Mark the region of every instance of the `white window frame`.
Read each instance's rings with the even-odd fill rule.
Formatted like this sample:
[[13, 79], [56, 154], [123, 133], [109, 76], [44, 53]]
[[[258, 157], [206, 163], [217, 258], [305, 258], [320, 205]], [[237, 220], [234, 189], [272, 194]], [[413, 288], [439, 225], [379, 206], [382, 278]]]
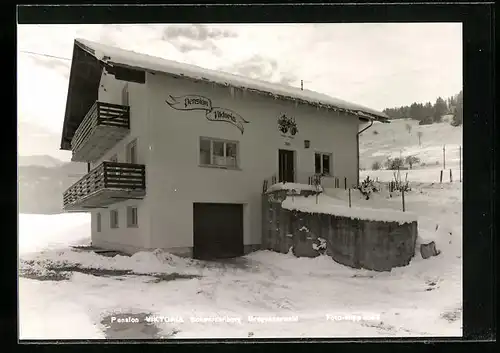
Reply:
[[[240, 152], [239, 141], [229, 140], [225, 139], [208, 137], [202, 135], [199, 139], [199, 146], [198, 150], [199, 166], [204, 167], [212, 167], [226, 169], [231, 169], [240, 170]], [[223, 149], [224, 153], [224, 158], [227, 158], [227, 144], [234, 144], [236, 147], [236, 166], [224, 164], [226, 165], [214, 164], [214, 143], [223, 143], [224, 145]], [[202, 163], [201, 158], [201, 142], [204, 140], [210, 142], [210, 164]]]
[[[115, 210], [110, 210], [110, 228], [113, 229], [118, 229], [119, 227], [119, 214], [118, 209], [113, 209]], [[116, 216], [116, 225], [114, 222], [113, 214], [117, 215]]]
[[[126, 151], [126, 162], [129, 163], [133, 164], [137, 164], [138, 157], [137, 148], [137, 139], [135, 139], [133, 140], [127, 144]], [[132, 154], [132, 149], [133, 147], [134, 149], [134, 153]], [[132, 155], [133, 155], [134, 156], [134, 160], [132, 160]]]
[[96, 230], [97, 232], [101, 232], [102, 230], [102, 217], [100, 212], [99, 211], [96, 215]]
[[[127, 209], [127, 227], [130, 228], [137, 228], [138, 226], [138, 207], [136, 206], [128, 206]], [[133, 216], [134, 214], [134, 209], [135, 211], [135, 220]]]
[[[316, 174], [316, 155], [320, 155], [320, 172], [319, 174], [327, 176], [332, 176], [333, 174], [333, 154], [331, 153], [325, 152], [315, 151], [314, 156], [314, 170]], [[323, 158], [324, 155], [327, 155], [329, 158], [329, 172], [328, 174], [324, 173]]]

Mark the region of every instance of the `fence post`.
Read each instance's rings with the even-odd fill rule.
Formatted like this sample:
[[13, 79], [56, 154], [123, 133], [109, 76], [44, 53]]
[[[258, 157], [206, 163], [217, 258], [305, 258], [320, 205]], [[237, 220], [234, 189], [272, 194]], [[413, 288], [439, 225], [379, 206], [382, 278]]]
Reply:
[[351, 208], [351, 188], [348, 189], [349, 201], [349, 208]]
[[462, 181], [462, 147], [460, 144], [459, 149], [459, 177], [461, 183]]
[[347, 188], [347, 179], [348, 178], [344, 177], [344, 185], [345, 191]]
[[449, 170], [450, 174], [450, 182], [453, 182], [452, 173], [452, 169]]
[[443, 170], [441, 170], [440, 173], [440, 183], [442, 183], [443, 175]]
[[402, 202], [403, 212], [405, 212], [405, 199], [404, 194], [405, 196], [404, 187], [402, 190]]

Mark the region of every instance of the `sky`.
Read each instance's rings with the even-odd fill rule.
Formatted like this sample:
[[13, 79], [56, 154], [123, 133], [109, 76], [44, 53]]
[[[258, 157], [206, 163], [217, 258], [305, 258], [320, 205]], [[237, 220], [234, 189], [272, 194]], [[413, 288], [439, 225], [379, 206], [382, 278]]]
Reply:
[[46, 154], [69, 162], [72, 152], [58, 151], [63, 123], [74, 38], [81, 38], [207, 68], [298, 87], [302, 79], [305, 88], [378, 110], [420, 102], [435, 101], [438, 96], [446, 98], [458, 93], [462, 88], [462, 25], [458, 23], [356, 24], [263, 24], [171, 25], [167, 24], [137, 25], [18, 25], [17, 51], [18, 105], [18, 155]]

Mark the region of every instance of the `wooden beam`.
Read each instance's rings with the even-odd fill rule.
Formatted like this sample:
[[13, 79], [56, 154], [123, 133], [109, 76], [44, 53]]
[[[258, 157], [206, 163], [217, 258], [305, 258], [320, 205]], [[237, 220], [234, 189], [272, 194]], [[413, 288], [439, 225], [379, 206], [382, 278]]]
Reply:
[[137, 83], [144, 84], [145, 82], [145, 71], [123, 66], [112, 65], [114, 66], [106, 66], [107, 71], [111, 74], [115, 76], [115, 79], [124, 81]]

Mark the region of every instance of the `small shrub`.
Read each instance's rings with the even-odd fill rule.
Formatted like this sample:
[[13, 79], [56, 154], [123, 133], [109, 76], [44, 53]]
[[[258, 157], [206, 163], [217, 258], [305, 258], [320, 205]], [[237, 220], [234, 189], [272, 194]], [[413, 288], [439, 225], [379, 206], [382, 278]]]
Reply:
[[402, 181], [400, 173], [395, 171], [393, 175], [393, 181], [389, 182], [389, 191], [392, 192], [397, 191], [402, 192], [406, 192], [411, 190], [409, 186], [409, 183], [407, 179], [407, 173], [405, 177], [405, 181]]
[[378, 135], [380, 133], [376, 130], [374, 130], [373, 133], [374, 135]]
[[375, 184], [374, 180], [370, 179], [368, 175], [365, 180], [364, 179], [358, 187], [358, 189], [364, 197], [365, 195], [366, 200], [368, 200], [373, 192], [377, 192], [379, 191]]
[[428, 125], [433, 124], [434, 121], [432, 117], [429, 117], [425, 118], [419, 121], [419, 125]]
[[372, 166], [372, 170], [377, 170], [381, 169], [382, 166], [380, 162], [378, 161], [374, 161], [376, 162], [373, 162]]
[[452, 119], [450, 123], [451, 126], [455, 127], [459, 126], [463, 124], [462, 119], [456, 114], [454, 114]]
[[402, 158], [397, 157], [393, 159], [389, 158], [388, 158], [385, 164], [387, 169], [392, 170], [397, 170], [402, 168], [404, 164], [404, 162]]
[[414, 164], [416, 164], [420, 163], [420, 159], [418, 157], [414, 156], [407, 156], [405, 159], [406, 164], [408, 164], [411, 170]]

